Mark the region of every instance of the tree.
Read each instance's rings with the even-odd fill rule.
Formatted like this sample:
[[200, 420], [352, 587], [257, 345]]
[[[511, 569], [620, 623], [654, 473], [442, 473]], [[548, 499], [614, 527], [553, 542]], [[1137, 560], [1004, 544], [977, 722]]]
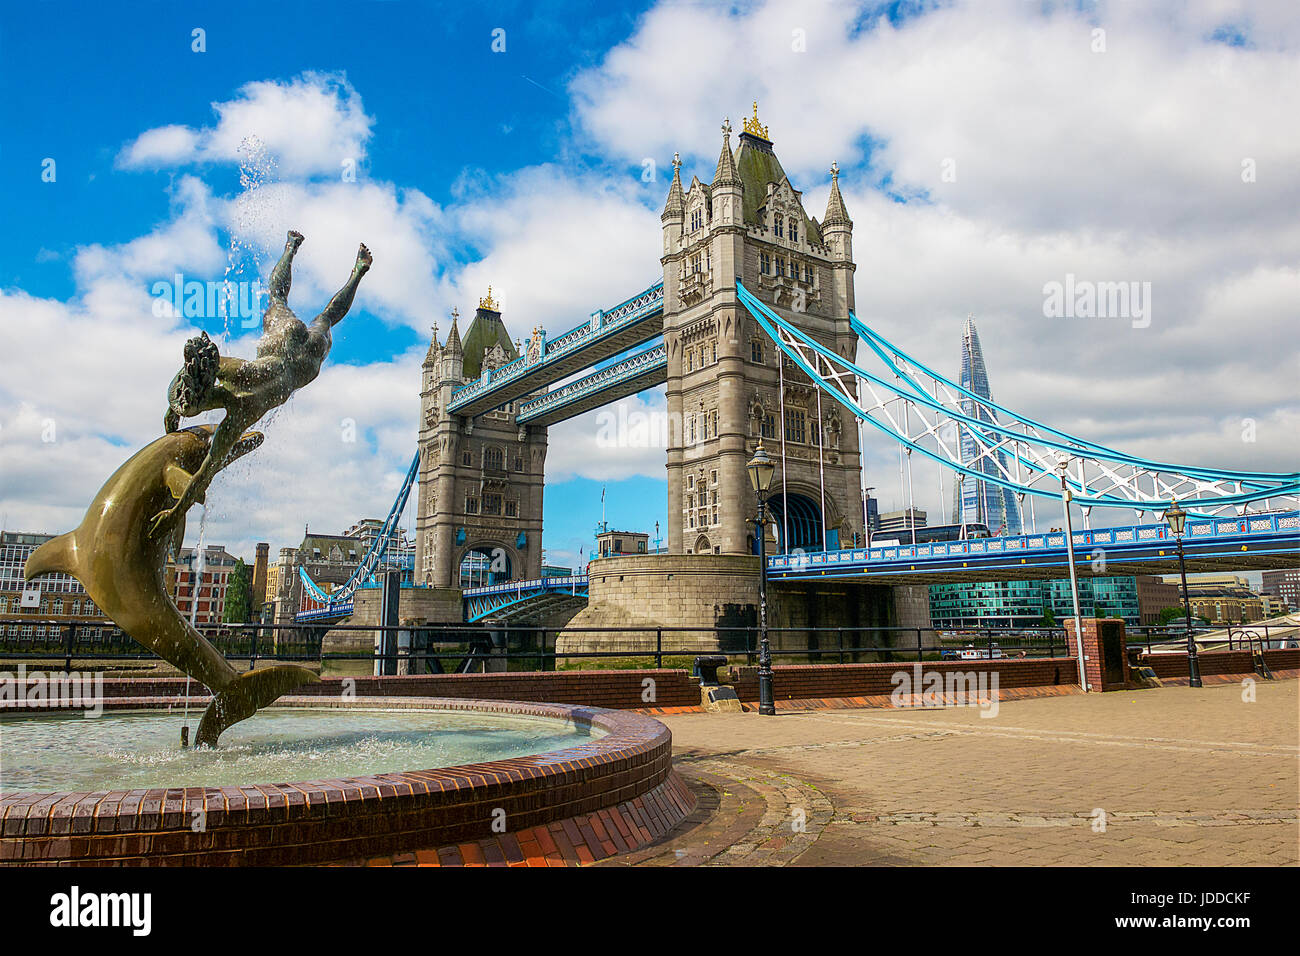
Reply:
[[[1159, 623], [1162, 625], [1168, 625], [1172, 623], [1178, 623], [1186, 621], [1186, 609], [1182, 607], [1166, 607], [1159, 612]], [[1193, 614], [1193, 621], [1199, 621], [1207, 624], [1210, 623], [1208, 618]]]
[[248, 623], [251, 619], [252, 612], [251, 603], [251, 569], [243, 560], [239, 558], [229, 576], [223, 615], [223, 623]]
[[1042, 616], [1040, 620], [1040, 626], [1049, 627], [1055, 626], [1056, 621], [1052, 609], [1045, 605], [1042, 608]]

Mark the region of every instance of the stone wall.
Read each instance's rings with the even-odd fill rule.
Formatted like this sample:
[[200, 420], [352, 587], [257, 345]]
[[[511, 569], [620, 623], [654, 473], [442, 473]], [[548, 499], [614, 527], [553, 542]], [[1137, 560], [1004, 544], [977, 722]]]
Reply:
[[[463, 608], [460, 589], [450, 588], [404, 587], [400, 590], [398, 623], [439, 624], [463, 624]], [[324, 636], [322, 649], [324, 653], [370, 653], [374, 650], [375, 632], [361, 630], [331, 629]], [[354, 612], [345, 623], [349, 625], [378, 625], [381, 620], [382, 588], [358, 588], [354, 595]]]
[[622, 650], [654, 652], [656, 635], [627, 631], [629, 627], [691, 628], [696, 630], [664, 632], [663, 647], [666, 652], [723, 649], [745, 646], [742, 633], [717, 630], [725, 627], [748, 628], [756, 624], [758, 600], [757, 558], [741, 555], [689, 555], [663, 554], [610, 557], [596, 560], [589, 564], [589, 605], [573, 617], [556, 642], [558, 651]]
[[[655, 651], [656, 633], [636, 633], [632, 628], [666, 628], [661, 638], [664, 653], [744, 650], [748, 630], [757, 627], [759, 598], [759, 559], [749, 555], [659, 554], [599, 558], [589, 565], [589, 604], [569, 621], [558, 641], [557, 651]], [[877, 629], [900, 625], [929, 629], [927, 589], [837, 581], [781, 585], [768, 581], [768, 625], [773, 628], [845, 628], [847, 645], [892, 645], [900, 640], [910, 648], [916, 637]], [[772, 633], [773, 649], [798, 651], [839, 644], [837, 635], [798, 630]], [[934, 646], [934, 635], [927, 630], [922, 634], [926, 646]], [[921, 592], [922, 617], [915, 592]]]

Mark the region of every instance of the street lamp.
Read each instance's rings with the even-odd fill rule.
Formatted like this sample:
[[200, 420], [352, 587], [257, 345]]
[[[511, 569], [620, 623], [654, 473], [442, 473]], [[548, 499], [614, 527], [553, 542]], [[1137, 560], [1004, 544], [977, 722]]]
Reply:
[[1065, 536], [1070, 574], [1070, 580], [1076, 633], [1079, 676], [1081, 687], [1086, 694], [1089, 689], [1086, 670], [1081, 617], [1072, 535], [1072, 520], [1070, 510], [1070, 503], [1072, 499], [1072, 491], [1067, 487], [1066, 477], [1071, 456], [1060, 453], [1056, 469], [1060, 475], [1065, 522]]
[[747, 465], [747, 470], [757, 497], [757, 518], [760, 566], [759, 620], [760, 630], [758, 679], [759, 683], [759, 713], [763, 715], [775, 715], [772, 685], [773, 678], [767, 629], [765, 528], [766, 524], [765, 500], [775, 472], [775, 463], [766, 453], [760, 440], [754, 455]]
[[1182, 540], [1186, 524], [1187, 512], [1178, 505], [1176, 499], [1171, 499], [1171, 505], [1165, 513], [1165, 518], [1176, 540], [1179, 559], [1182, 592], [1185, 609], [1186, 632], [1190, 687], [1203, 687], [1200, 672], [1197, 646], [1192, 633], [1192, 622], [1185, 564], [1185, 557]]

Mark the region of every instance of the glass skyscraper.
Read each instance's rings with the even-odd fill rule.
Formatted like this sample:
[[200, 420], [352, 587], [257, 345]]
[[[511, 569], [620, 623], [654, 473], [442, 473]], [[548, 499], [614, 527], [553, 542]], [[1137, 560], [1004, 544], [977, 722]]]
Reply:
[[[969, 475], [956, 483], [954, 490], [953, 524], [984, 524], [995, 534], [1018, 535], [1023, 533], [1020, 508], [1014, 492], [995, 483], [973, 478]], [[961, 386], [980, 398], [992, 399], [980, 342], [973, 318], [968, 316], [962, 336]], [[991, 456], [980, 456], [980, 444], [966, 427], [959, 425], [961, 462], [970, 470], [985, 474], [1002, 476], [1008, 461], [1006, 454], [1000, 449]], [[960, 407], [963, 414], [981, 421], [996, 422], [996, 415], [968, 397], [961, 401]]]

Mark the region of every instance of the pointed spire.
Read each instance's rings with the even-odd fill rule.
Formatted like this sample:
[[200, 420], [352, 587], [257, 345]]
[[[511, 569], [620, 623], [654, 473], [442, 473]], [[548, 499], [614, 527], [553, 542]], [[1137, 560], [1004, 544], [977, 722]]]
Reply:
[[665, 221], [672, 218], [683, 218], [685, 212], [684, 195], [680, 178], [680, 171], [681, 163], [679, 153], [675, 152], [673, 160], [673, 178], [665, 207], [661, 216], [661, 220]]
[[839, 169], [838, 164], [833, 162], [830, 170], [832, 177], [832, 184], [827, 209], [822, 222], [822, 227], [831, 227], [835, 226], [851, 228], [853, 224], [847, 213], [838, 185]]
[[732, 128], [727, 117], [721, 127], [724, 138], [722, 147], [712, 185], [716, 188], [724, 186], [740, 186], [741, 182], [730, 146], [730, 137]]
[[458, 353], [462, 350], [460, 335], [458, 329], [458, 318], [459, 314], [457, 309], [453, 308], [452, 313], [452, 324], [445, 347], [448, 350], [453, 350]]
[[438, 327], [435, 319], [431, 329], [431, 339], [424, 363], [427, 366], [431, 366], [441, 350], [438, 341]]

